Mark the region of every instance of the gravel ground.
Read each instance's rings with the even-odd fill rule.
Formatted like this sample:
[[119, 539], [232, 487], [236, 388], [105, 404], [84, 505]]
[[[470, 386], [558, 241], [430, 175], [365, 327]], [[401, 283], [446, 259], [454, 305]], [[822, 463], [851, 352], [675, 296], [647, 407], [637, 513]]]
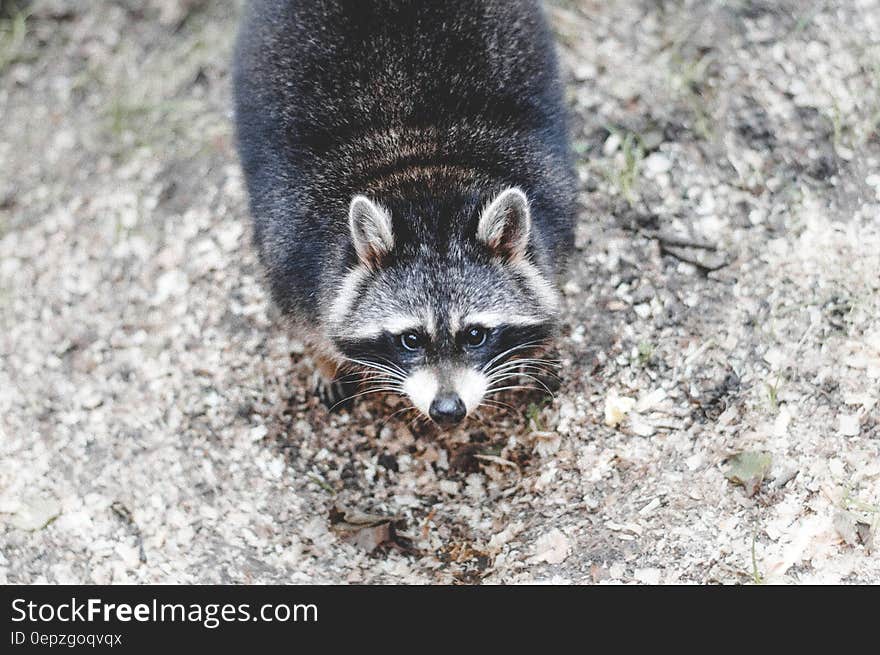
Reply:
[[158, 582], [517, 583], [535, 582], [880, 583], [880, 62], [879, 0], [705, 0], [556, 2], [551, 8], [567, 79], [582, 183], [577, 252], [565, 280], [562, 386], [553, 398], [536, 393], [505, 398], [515, 409], [484, 413], [454, 435], [390, 416], [400, 401], [381, 398], [329, 416], [308, 393], [311, 365], [295, 335], [284, 332], [269, 304], [250, 242], [246, 204], [230, 126], [229, 59], [238, 3], [226, 1], [33, 2], [25, 22], [5, 3], [0, 32], [0, 580], [8, 583]]

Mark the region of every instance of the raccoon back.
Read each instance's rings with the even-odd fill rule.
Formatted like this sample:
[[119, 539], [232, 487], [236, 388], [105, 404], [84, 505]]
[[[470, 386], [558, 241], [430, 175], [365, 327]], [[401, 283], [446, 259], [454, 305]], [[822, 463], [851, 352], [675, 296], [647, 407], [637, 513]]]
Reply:
[[539, 4], [524, 0], [254, 0], [246, 8], [236, 50], [234, 73], [236, 119], [240, 154], [250, 194], [257, 247], [269, 271], [274, 297], [284, 311], [313, 311], [326, 273], [344, 270], [349, 254], [346, 209], [354, 193], [391, 195], [487, 192], [509, 184], [528, 190], [545, 260], [551, 268], [564, 260], [571, 247], [575, 187], [568, 145], [566, 119], [551, 35]]

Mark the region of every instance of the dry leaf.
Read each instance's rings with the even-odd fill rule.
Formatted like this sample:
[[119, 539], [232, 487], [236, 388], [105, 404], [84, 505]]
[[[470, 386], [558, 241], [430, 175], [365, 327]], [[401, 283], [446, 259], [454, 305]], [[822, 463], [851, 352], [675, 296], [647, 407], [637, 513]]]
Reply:
[[61, 514], [61, 504], [55, 499], [50, 497], [36, 496], [23, 498], [16, 512], [9, 521], [12, 526], [21, 530], [32, 531], [41, 530]]
[[870, 553], [873, 549], [873, 540], [874, 534], [871, 525], [862, 521], [858, 521], [855, 526], [856, 534], [860, 543], [865, 546], [866, 550]]
[[849, 512], [840, 510], [835, 513], [833, 520], [833, 526], [838, 534], [848, 545], [853, 546], [857, 545], [859, 541], [859, 536], [856, 527], [856, 517]]
[[619, 396], [614, 391], [606, 397], [605, 406], [605, 424], [611, 427], [615, 427], [621, 423], [629, 412], [632, 411], [636, 404], [635, 400], [631, 398]]
[[331, 524], [331, 528], [342, 540], [365, 550], [369, 553], [385, 543], [395, 543], [395, 524], [401, 520], [397, 517], [377, 515], [365, 513], [355, 509], [350, 509], [337, 505], [330, 512], [329, 517]]
[[570, 543], [566, 536], [558, 529], [554, 528], [549, 532], [538, 539], [536, 543], [536, 554], [531, 558], [533, 562], [546, 562], [550, 564], [558, 564], [565, 560], [570, 550]]
[[760, 487], [772, 463], [772, 458], [769, 453], [756, 451], [748, 451], [737, 454], [728, 460], [728, 468], [726, 474], [727, 479], [736, 484], [743, 486], [747, 497], [752, 497]]

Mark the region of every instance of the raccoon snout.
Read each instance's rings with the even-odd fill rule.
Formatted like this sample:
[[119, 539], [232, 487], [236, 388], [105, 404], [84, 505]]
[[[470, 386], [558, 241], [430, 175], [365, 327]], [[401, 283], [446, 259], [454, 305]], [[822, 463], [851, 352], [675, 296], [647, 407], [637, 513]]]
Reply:
[[409, 375], [403, 384], [403, 390], [413, 404], [423, 415], [427, 415], [434, 423], [443, 427], [452, 427], [462, 422], [465, 417], [479, 406], [487, 388], [487, 379], [482, 373], [468, 368], [422, 368]]
[[444, 394], [439, 394], [431, 403], [429, 410], [429, 415], [431, 419], [439, 425], [448, 426], [452, 426], [461, 422], [466, 415], [467, 411], [464, 403], [458, 394], [454, 393], [446, 393]]

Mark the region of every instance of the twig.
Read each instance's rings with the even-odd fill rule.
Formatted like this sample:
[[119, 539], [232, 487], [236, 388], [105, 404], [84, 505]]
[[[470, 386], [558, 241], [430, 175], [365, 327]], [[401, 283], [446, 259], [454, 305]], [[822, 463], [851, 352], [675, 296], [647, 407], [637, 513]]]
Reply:
[[639, 225], [639, 218], [646, 218], [655, 223], [660, 219], [647, 205], [647, 203], [644, 203], [644, 212], [637, 214], [634, 220], [628, 225], [624, 224], [620, 226], [626, 230], [657, 241], [662, 246], [692, 248], [714, 252], [718, 251], [718, 245], [695, 237], [671, 234], [657, 229], [646, 229]]
[[147, 560], [144, 547], [142, 534], [140, 529], [134, 520], [130, 510], [124, 504], [119, 501], [114, 501], [111, 505], [110, 509], [115, 516], [126, 525], [131, 533], [135, 538], [139, 553], [139, 561], [145, 564]]
[[521, 474], [519, 467], [516, 463], [498, 456], [479, 454], [474, 454], [474, 458], [497, 464], [501, 466], [511, 467]]
[[665, 245], [661, 242], [660, 244], [662, 253], [668, 254], [679, 260], [694, 266], [704, 275], [716, 271], [729, 265], [730, 261], [721, 257], [717, 263], [705, 263], [701, 261], [696, 257], [688, 254], [684, 251], [677, 248]]
[[657, 231], [644, 231], [642, 234], [657, 241], [664, 246], [693, 248], [715, 252], [719, 249], [716, 244], [694, 238], [674, 235]]

